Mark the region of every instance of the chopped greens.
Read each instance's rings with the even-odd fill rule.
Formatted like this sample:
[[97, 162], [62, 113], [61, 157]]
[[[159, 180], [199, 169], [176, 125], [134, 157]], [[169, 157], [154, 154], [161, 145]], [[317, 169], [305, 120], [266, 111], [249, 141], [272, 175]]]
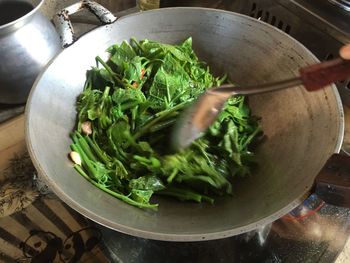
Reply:
[[104, 62], [100, 57], [96, 57], [97, 66], [87, 71], [85, 87], [77, 102], [78, 117], [76, 130], [71, 135], [73, 142], [70, 148], [80, 156], [81, 163], [74, 165], [75, 169], [90, 182], [104, 191], [129, 204], [142, 208], [157, 209], [158, 204], [151, 203], [150, 199], [154, 194], [170, 196], [182, 200], [213, 203], [216, 196], [232, 194], [232, 177], [243, 177], [250, 174], [250, 168], [254, 161], [254, 155], [249, 149], [249, 145], [262, 132], [257, 121], [252, 115], [244, 97], [238, 96], [230, 98], [217, 120], [202, 137], [198, 139], [188, 148], [173, 155], [167, 151], [171, 129], [181, 111], [200, 95], [207, 88], [218, 85], [226, 81], [226, 77], [216, 78], [211, 74], [208, 67], [198, 59], [192, 48], [192, 39], [188, 38], [181, 45], [171, 45], [148, 40], [138, 41], [134, 39], [111, 46], [108, 50], [110, 58]]

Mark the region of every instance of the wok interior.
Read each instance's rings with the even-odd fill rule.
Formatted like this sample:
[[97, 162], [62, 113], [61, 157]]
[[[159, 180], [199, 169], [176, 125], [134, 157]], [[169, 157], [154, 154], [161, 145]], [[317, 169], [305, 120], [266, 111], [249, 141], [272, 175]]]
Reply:
[[197, 240], [217, 238], [242, 233], [269, 222], [286, 213], [296, 205], [299, 199], [311, 187], [315, 177], [327, 159], [339, 147], [339, 135], [342, 131], [341, 107], [338, 96], [334, 88], [307, 94], [301, 87], [274, 93], [254, 96], [248, 98], [254, 114], [262, 118], [263, 129], [268, 139], [259, 147], [257, 154], [259, 167], [252, 177], [243, 179], [233, 185], [234, 196], [218, 199], [214, 205], [187, 203], [161, 197], [153, 199], [159, 203], [159, 212], [145, 211], [125, 204], [96, 188], [75, 172], [67, 157], [70, 142], [69, 133], [74, 127], [76, 113], [75, 108], [76, 97], [81, 92], [85, 77], [85, 73], [94, 63], [95, 56], [103, 53], [108, 46], [131, 37], [142, 39], [146, 38], [169, 43], [178, 43], [192, 35], [195, 49], [200, 58], [208, 63], [215, 73], [227, 72], [232, 80], [241, 85], [261, 83], [287, 78], [297, 75], [298, 68], [316, 62], [315, 57], [300, 44], [286, 35], [267, 25], [243, 16], [223, 11], [187, 8], [174, 8], [141, 13], [122, 18], [113, 25], [102, 27], [85, 36], [58, 56], [37, 81], [28, 103], [27, 114], [27, 141], [33, 161], [48, 183], [61, 198], [78, 211], [98, 222], [114, 229], [134, 235], [150, 238], [168, 240]]

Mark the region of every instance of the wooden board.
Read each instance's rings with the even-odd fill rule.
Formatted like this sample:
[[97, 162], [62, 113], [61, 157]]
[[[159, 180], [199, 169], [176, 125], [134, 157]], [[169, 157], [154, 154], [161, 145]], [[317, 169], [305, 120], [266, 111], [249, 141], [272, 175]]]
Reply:
[[[0, 262], [10, 263], [15, 262], [68, 262], [99, 263], [110, 262], [105, 255], [102, 243], [102, 236], [100, 230], [90, 221], [69, 207], [53, 195], [41, 195], [33, 183], [33, 175], [35, 171], [26, 152], [24, 129], [24, 114], [0, 124]], [[24, 160], [29, 169], [24, 167], [23, 163], [17, 162], [18, 167], [13, 170], [14, 160]], [[30, 174], [25, 174], [28, 170]]]
[[13, 156], [14, 154], [19, 153], [25, 151], [24, 124], [24, 116], [23, 114], [19, 116], [4, 123], [0, 124], [0, 182], [3, 178], [3, 172], [9, 165], [9, 161]]

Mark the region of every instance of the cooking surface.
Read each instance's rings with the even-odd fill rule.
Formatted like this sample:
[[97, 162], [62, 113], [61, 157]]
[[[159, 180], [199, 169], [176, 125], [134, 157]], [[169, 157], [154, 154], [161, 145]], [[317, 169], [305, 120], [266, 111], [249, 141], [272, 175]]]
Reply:
[[[195, 243], [172, 243], [148, 240], [129, 236], [105, 229], [102, 232], [112, 258], [120, 260], [116, 262], [165, 262], [179, 262], [185, 259], [191, 262], [293, 262], [334, 262], [349, 236], [350, 210], [320, 203], [316, 196], [312, 196], [292, 213], [279, 220], [256, 231], [226, 239]], [[347, 256], [343, 256], [335, 262], [347, 262], [350, 258]]]
[[[226, 239], [196, 243], [172, 243], [147, 240], [126, 235], [100, 227], [105, 241], [105, 251], [112, 262], [178, 262], [185, 259], [194, 262], [296, 262], [335, 262], [349, 262], [349, 255], [344, 246], [348, 238], [350, 229], [350, 210], [325, 204], [316, 197], [312, 196], [290, 214], [270, 225], [249, 233]], [[22, 111], [24, 106], [9, 107], [5, 106], [0, 106], [0, 122]], [[349, 24], [344, 20], [345, 29], [349, 30]], [[313, 2], [300, 0], [295, 2]], [[220, 8], [221, 1], [217, 1]], [[340, 252], [341, 256], [337, 259]]]

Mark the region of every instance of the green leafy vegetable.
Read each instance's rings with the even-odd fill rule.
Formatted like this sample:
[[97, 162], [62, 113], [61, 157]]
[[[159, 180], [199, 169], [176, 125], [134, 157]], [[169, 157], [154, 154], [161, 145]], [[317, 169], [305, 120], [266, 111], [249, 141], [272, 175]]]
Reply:
[[[148, 40], [124, 42], [111, 46], [108, 50], [110, 57], [106, 62], [97, 56], [96, 61], [98, 65], [87, 72], [85, 86], [77, 102], [78, 117], [76, 130], [72, 134], [72, 149], [81, 156], [81, 165], [75, 164], [75, 169], [95, 186], [129, 204], [142, 208], [156, 209], [158, 205], [150, 202], [151, 197], [155, 194], [171, 196], [181, 200], [213, 203], [216, 196], [232, 194], [232, 178], [238, 176], [242, 177], [250, 174], [250, 167], [254, 162], [254, 156], [248, 147], [261, 132], [256, 119], [252, 117], [244, 97], [238, 96], [229, 99], [225, 108], [203, 137], [197, 140], [188, 148], [176, 154], [167, 154], [167, 146], [171, 129], [181, 111], [202, 93], [207, 88], [218, 85], [226, 81], [226, 77], [216, 78], [209, 72], [209, 68], [197, 58], [192, 48], [192, 39], [189, 38], [179, 45], [171, 45]], [[93, 133], [84, 132], [83, 128], [88, 121]]]

